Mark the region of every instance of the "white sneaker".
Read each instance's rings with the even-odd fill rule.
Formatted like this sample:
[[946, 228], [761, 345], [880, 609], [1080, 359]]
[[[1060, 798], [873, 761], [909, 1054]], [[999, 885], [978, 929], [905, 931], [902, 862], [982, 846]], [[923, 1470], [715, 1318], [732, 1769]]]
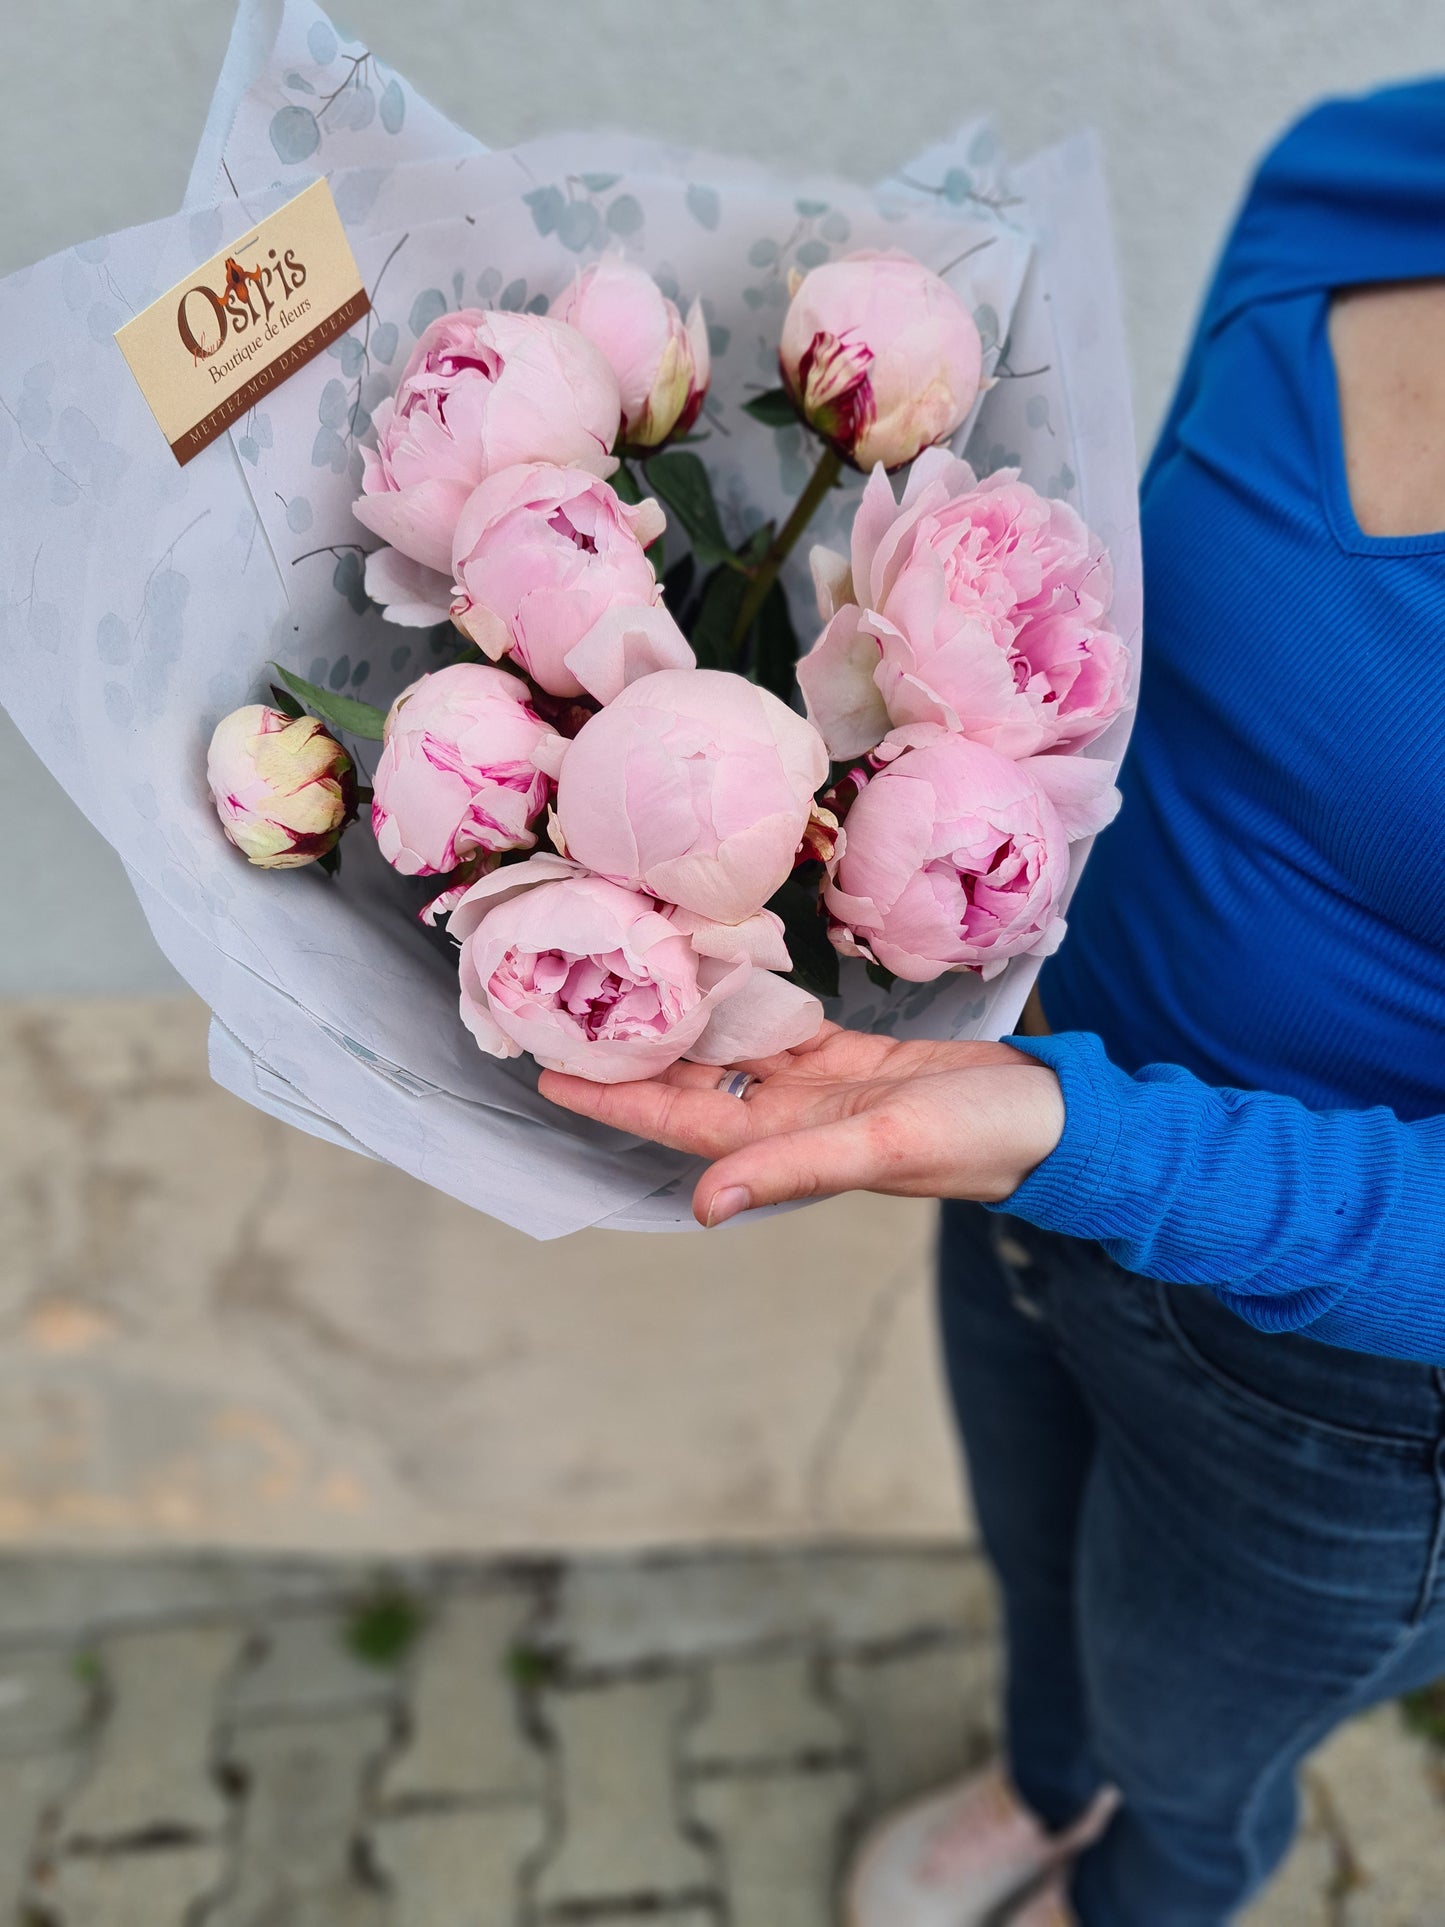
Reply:
[[[1100, 1794], [1083, 1819], [1064, 1835], [1049, 1835], [1016, 1796], [997, 1765], [968, 1780], [937, 1792], [885, 1820], [866, 1838], [854, 1862], [845, 1889], [845, 1927], [980, 1927], [1009, 1897], [1029, 1887], [1100, 1834], [1117, 1802], [1111, 1793]], [[1038, 1927], [1050, 1927], [1046, 1915]]]

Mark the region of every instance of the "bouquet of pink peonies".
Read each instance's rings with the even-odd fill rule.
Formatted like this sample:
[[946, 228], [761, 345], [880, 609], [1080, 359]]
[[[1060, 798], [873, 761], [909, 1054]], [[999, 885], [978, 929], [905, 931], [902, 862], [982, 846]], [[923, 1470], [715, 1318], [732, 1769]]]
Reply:
[[[218, 171], [251, 220], [324, 174], [371, 295], [368, 317], [237, 421], [223, 447], [172, 473], [156, 462], [112, 369], [105, 426], [67, 440], [151, 486], [92, 529], [114, 583], [63, 612], [72, 634], [93, 625], [107, 676], [67, 665], [69, 708], [49, 709], [0, 630], [6, 696], [34, 741], [120, 849], [162, 945], [216, 1010], [212, 1069], [232, 1089], [304, 1127], [389, 1160], [541, 1236], [593, 1223], [686, 1225], [687, 1161], [553, 1112], [535, 1093], [535, 1063], [609, 1082], [650, 1075], [681, 1058], [723, 1067], [807, 1041], [825, 1017], [902, 1034], [1004, 1035], [1053, 947], [1091, 835], [1109, 821], [1137, 673], [1139, 592], [1130, 423], [1097, 172], [1086, 144], [1007, 171], [987, 130], [969, 129], [872, 194], [618, 139], [557, 137], [497, 156], [458, 134], [304, 0], [289, 0], [269, 47], [243, 13], [181, 224], [93, 246], [130, 307], [165, 280], [171, 249], [223, 237], [204, 198]], [[186, 717], [205, 742], [210, 846], [187, 784]], [[36, 270], [73, 314], [79, 252]], [[133, 554], [141, 615], [126, 622], [122, 589]], [[33, 434], [40, 381], [19, 371]], [[43, 397], [52, 422], [67, 418], [53, 375]], [[15, 569], [29, 537], [0, 531]]]

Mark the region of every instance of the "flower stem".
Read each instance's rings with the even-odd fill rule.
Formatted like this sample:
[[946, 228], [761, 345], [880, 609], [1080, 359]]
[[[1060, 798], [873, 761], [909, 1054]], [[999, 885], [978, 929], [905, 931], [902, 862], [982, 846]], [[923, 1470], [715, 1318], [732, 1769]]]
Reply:
[[810, 479], [781, 530], [777, 534], [757, 566], [742, 602], [732, 631], [731, 644], [734, 655], [739, 650], [787, 558], [842, 471], [842, 459], [830, 448], [825, 448]]

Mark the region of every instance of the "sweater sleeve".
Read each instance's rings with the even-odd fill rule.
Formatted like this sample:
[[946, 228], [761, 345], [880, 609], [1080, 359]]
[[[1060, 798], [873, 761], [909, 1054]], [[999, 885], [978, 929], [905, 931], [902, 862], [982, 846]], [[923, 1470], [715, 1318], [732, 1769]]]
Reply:
[[1211, 1088], [1178, 1066], [1155, 1065], [1130, 1076], [1110, 1063], [1098, 1038], [1084, 1033], [1009, 1041], [1056, 1071], [1067, 1107], [1064, 1134], [1055, 1150], [998, 1209], [1057, 1233], [1098, 1240], [1124, 1268], [1168, 1281], [1206, 1286], [1241, 1317], [1264, 1331], [1294, 1330], [1351, 1349], [1445, 1364], [1445, 1116], [1406, 1124], [1387, 1109], [1317, 1112], [1278, 1094]]

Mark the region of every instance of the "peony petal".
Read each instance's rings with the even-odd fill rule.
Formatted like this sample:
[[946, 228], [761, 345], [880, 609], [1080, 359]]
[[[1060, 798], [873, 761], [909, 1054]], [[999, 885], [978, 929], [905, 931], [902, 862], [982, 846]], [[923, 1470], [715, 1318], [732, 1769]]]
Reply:
[[404, 626], [430, 627], [449, 620], [452, 597], [451, 575], [432, 570], [392, 547], [383, 547], [366, 556], [364, 580], [366, 595], [381, 607], [385, 620]]
[[694, 669], [697, 661], [689, 644], [668, 610], [660, 602], [650, 606], [611, 605], [563, 658], [566, 667], [590, 696], [605, 704], [614, 701], [625, 686], [660, 669]]
[[809, 561], [820, 616], [826, 624], [845, 605], [856, 601], [850, 561], [847, 557], [818, 543], [810, 551]]
[[1027, 758], [1018, 766], [1029, 773], [1053, 805], [1071, 842], [1097, 832], [1113, 820], [1123, 801], [1113, 783], [1110, 765], [1081, 755], [1043, 755]]
[[722, 1065], [766, 1057], [811, 1041], [825, 1018], [820, 999], [769, 970], [753, 968], [732, 992], [719, 999], [702, 1033], [684, 1054], [690, 1061]]
[[502, 903], [535, 886], [582, 874], [581, 866], [552, 852], [537, 852], [520, 863], [505, 865], [482, 877], [465, 892], [451, 912], [448, 934], [458, 942], [465, 940], [478, 926], [487, 914]]
[[655, 497], [647, 496], [635, 505], [620, 504], [622, 517], [644, 549], [648, 548], [664, 534], [667, 525], [665, 511]]
[[900, 512], [887, 475], [881, 464], [872, 469], [855, 513], [851, 536], [851, 569], [855, 596], [862, 601], [874, 600], [871, 586], [875, 557], [879, 546]]
[[790, 971], [792, 966], [782, 921], [775, 913], [764, 909], [739, 924], [723, 924], [675, 906], [667, 911], [670, 922], [687, 933], [694, 949], [700, 956], [729, 961], [743, 956], [756, 966], [771, 970]]
[[569, 749], [571, 739], [550, 732], [539, 740], [532, 752], [532, 760], [535, 766], [555, 781], [560, 775], [562, 764]]
[[462, 1021], [484, 1053], [503, 1059], [519, 1056], [522, 1048], [508, 1037], [491, 1014], [486, 997], [470, 957], [464, 951], [459, 968], [460, 997], [459, 1004]]
[[437, 478], [419, 482], [408, 488], [361, 496], [353, 503], [353, 514], [372, 532], [431, 571], [451, 572], [453, 533], [471, 490], [466, 483]]
[[865, 611], [849, 602], [831, 619], [808, 654], [798, 661], [796, 672], [810, 720], [823, 737], [830, 756], [839, 762], [856, 758], [874, 747], [889, 730], [889, 714], [874, 678], [881, 657], [878, 641], [861, 627]]

